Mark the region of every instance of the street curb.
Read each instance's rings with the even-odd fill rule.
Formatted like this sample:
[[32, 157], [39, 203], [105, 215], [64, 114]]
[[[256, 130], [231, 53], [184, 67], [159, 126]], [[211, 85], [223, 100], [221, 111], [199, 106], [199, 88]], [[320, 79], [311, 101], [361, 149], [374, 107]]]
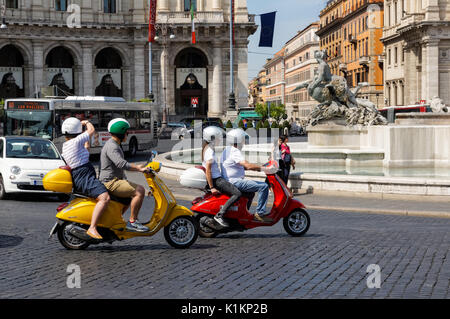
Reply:
[[[439, 218], [450, 218], [450, 212], [428, 211], [428, 212], [409, 210], [380, 209], [366, 208], [345, 207], [309, 205], [305, 208], [312, 210], [334, 211], [350, 213], [365, 213], [369, 214], [390, 215], [403, 216], [416, 217]], [[181, 200], [192, 201], [193, 197], [188, 195], [177, 193], [173, 193], [176, 198]], [[268, 203], [267, 207], [272, 207], [272, 205]], [[254, 207], [257, 203], [252, 203]]]

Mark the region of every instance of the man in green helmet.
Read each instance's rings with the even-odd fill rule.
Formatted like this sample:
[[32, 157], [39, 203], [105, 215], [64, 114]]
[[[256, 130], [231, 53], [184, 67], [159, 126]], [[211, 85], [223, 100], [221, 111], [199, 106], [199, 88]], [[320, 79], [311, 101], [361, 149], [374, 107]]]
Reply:
[[130, 163], [124, 159], [124, 154], [120, 143], [127, 141], [127, 136], [130, 125], [125, 119], [117, 118], [109, 122], [108, 126], [108, 130], [111, 135], [111, 139], [106, 142], [102, 149], [100, 160], [100, 181], [103, 182], [111, 195], [121, 198], [131, 198], [131, 212], [129, 221], [127, 223], [127, 229], [133, 231], [144, 232], [149, 231], [148, 227], [142, 225], [138, 219], [138, 215], [145, 197], [145, 188], [141, 186], [126, 180], [124, 170], [144, 172], [146, 171], [145, 165], [138, 165]]

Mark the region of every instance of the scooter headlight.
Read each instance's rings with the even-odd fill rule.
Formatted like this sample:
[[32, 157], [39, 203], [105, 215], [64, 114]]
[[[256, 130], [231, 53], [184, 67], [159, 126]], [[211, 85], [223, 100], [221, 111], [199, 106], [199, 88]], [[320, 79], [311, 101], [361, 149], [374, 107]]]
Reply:
[[12, 174], [17, 175], [19, 175], [21, 172], [21, 168], [17, 166], [12, 166], [10, 170]]

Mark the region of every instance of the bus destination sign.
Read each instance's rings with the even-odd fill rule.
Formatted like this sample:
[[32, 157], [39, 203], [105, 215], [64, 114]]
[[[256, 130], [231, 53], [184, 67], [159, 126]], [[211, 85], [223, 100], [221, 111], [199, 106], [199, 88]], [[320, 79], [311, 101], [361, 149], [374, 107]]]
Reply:
[[49, 104], [48, 102], [44, 102], [24, 101], [9, 101], [7, 107], [10, 110], [48, 110], [49, 108]]

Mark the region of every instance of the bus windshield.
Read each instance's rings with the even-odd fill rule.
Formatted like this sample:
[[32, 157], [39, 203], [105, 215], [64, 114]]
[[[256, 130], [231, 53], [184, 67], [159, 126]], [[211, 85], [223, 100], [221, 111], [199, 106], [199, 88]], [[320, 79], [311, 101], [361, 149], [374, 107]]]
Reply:
[[52, 137], [53, 126], [52, 125], [52, 111], [35, 111], [13, 110], [6, 110], [6, 124], [5, 135], [20, 136], [28, 136], [41, 137], [47, 139], [51, 139]]

